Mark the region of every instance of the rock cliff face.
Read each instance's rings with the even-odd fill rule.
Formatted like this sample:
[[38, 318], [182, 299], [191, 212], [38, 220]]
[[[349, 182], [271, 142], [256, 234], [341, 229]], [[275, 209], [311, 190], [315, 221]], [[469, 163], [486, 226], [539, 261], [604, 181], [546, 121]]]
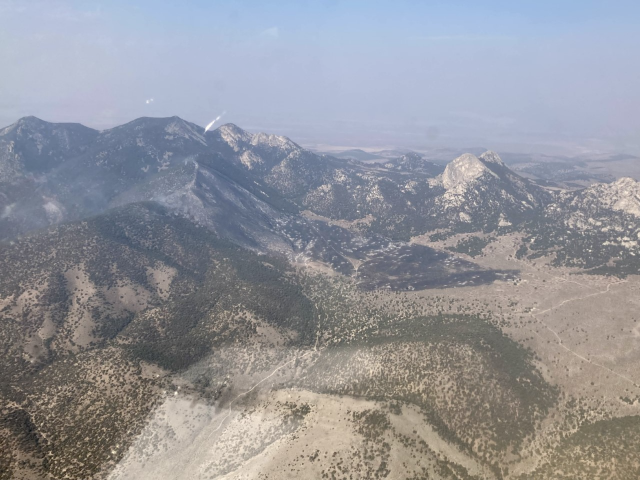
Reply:
[[485, 175], [495, 175], [492, 171], [485, 166], [474, 154], [465, 154], [457, 158], [447, 165], [442, 175], [442, 182], [445, 189], [449, 192], [463, 194], [472, 183]]

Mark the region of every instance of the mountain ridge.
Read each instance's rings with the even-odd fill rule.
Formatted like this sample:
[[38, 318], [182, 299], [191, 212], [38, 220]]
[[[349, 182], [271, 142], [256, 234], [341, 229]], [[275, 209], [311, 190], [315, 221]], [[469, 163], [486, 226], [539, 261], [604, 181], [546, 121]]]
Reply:
[[[250, 133], [230, 122], [210, 131], [176, 116], [159, 118], [145, 117], [100, 132], [77, 124], [55, 124], [29, 116], [0, 131], [0, 191], [0, 239], [11, 239], [24, 232], [96, 214], [128, 202], [157, 201], [244, 246], [265, 252], [276, 251], [294, 258], [312, 227], [297, 212], [306, 210], [335, 221], [349, 222], [351, 234], [368, 237], [380, 235], [395, 242], [426, 234], [452, 235], [457, 233], [527, 231], [538, 219], [547, 218], [546, 229], [553, 228], [548, 208], [559, 203], [568, 212], [570, 198], [581, 199], [580, 209], [596, 208], [606, 212], [639, 212], [638, 188], [627, 180], [571, 193], [555, 192], [537, 185], [509, 169], [495, 152], [487, 151], [478, 156], [470, 153], [461, 155], [442, 168], [411, 152], [382, 164], [367, 164], [351, 159], [339, 159], [306, 150], [287, 137], [263, 133]], [[42, 165], [42, 152], [55, 161]]]

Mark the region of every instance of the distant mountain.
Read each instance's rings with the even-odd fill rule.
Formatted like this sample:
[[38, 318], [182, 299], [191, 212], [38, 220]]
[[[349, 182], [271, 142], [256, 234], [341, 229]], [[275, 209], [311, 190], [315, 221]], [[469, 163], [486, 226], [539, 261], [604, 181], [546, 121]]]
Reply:
[[524, 230], [529, 233], [519, 251], [519, 256], [533, 258], [545, 255], [551, 256], [555, 265], [573, 266], [590, 269], [595, 273], [602, 273], [622, 275], [640, 273], [640, 183], [630, 178], [622, 178], [610, 184], [597, 184], [582, 190], [563, 193], [557, 196], [554, 202], [547, 205], [541, 215], [537, 216]]
[[287, 159], [291, 155], [306, 151], [286, 137], [261, 133], [253, 134], [245, 131], [233, 124], [226, 124], [207, 134], [207, 140], [210, 148], [249, 170], [255, 170], [259, 172], [270, 171], [273, 167]]
[[491, 230], [520, 223], [532, 217], [551, 201], [552, 197], [547, 191], [516, 174], [507, 168], [495, 152], [485, 152], [480, 157], [470, 154], [462, 155], [447, 165], [444, 171], [433, 184], [442, 189], [435, 202], [435, 207], [440, 218], [447, 218], [452, 228], [458, 228], [466, 222], [472, 230]]
[[[0, 131], [0, 239], [11, 239], [28, 231], [97, 214], [114, 207], [152, 200], [236, 243], [261, 252], [276, 252], [292, 259], [301, 254], [323, 259], [339, 270], [350, 271], [346, 253], [334, 247], [341, 254], [332, 261], [313, 235], [331, 235], [323, 241], [332, 243], [337, 231], [317, 228], [311, 220], [299, 213], [305, 211], [341, 224], [351, 236], [370, 238], [378, 236], [392, 242], [408, 241], [411, 237], [436, 232], [439, 237], [465, 232], [529, 232], [533, 228], [556, 229], [559, 207], [563, 223], [578, 225], [577, 216], [595, 219], [610, 228], [621, 228], [622, 217], [638, 210], [637, 192], [628, 180], [569, 193], [548, 189], [509, 170], [496, 153], [464, 154], [442, 167], [411, 151], [381, 163], [366, 164], [355, 160], [315, 154], [283, 136], [248, 132], [230, 123], [205, 133], [203, 128], [178, 118], [143, 118], [100, 132], [75, 124], [52, 124], [29, 116]], [[600, 260], [611, 258], [613, 249], [596, 247]], [[561, 247], [570, 252], [570, 244]]]
[[17, 234], [63, 220], [64, 216], [60, 210], [60, 205], [54, 196], [43, 189], [49, 175], [68, 160], [84, 153], [98, 136], [98, 131], [73, 123], [64, 123], [56, 124], [43, 121], [34, 117], [26, 117], [0, 131], [0, 239], [13, 237]]
[[593, 213], [597, 215], [602, 209], [609, 210], [613, 210], [637, 217], [640, 217], [640, 183], [631, 178], [625, 177], [608, 184], [596, 184], [574, 195], [568, 195], [572, 198], [572, 205], [578, 206], [581, 210], [585, 210]]
[[405, 154], [398, 158], [390, 160], [384, 163], [385, 168], [408, 172], [416, 172], [431, 176], [437, 176], [443, 172], [443, 167], [439, 165], [424, 159], [421, 155], [413, 152]]
[[331, 156], [342, 159], [348, 159], [360, 161], [368, 161], [384, 159], [385, 157], [378, 155], [359, 149], [353, 149], [339, 152], [332, 152]]
[[379, 150], [372, 153], [383, 158], [391, 159], [396, 158], [405, 154], [414, 153], [410, 150], [406, 149], [387, 149], [383, 150]]
[[[0, 131], [0, 147], [5, 153], [0, 156], [0, 171], [13, 171], [11, 176], [5, 175], [0, 203], [3, 213], [0, 217], [0, 238], [9, 238], [17, 234], [66, 220], [71, 220], [98, 213], [109, 207], [110, 199], [141, 181], [200, 152], [205, 152], [206, 143], [200, 133], [202, 129], [178, 118], [160, 119], [141, 118], [122, 126], [100, 132], [75, 124], [54, 124], [28, 117]], [[20, 159], [20, 168], [12, 168], [16, 158]], [[7, 155], [8, 151], [17, 152], [13, 156]]]
[[308, 209], [330, 218], [354, 221], [368, 217], [374, 218], [365, 231], [402, 239], [439, 229], [458, 231], [480, 230], [491, 231], [501, 227], [518, 224], [535, 215], [553, 197], [547, 191], [510, 171], [495, 153], [489, 152], [478, 158], [470, 154], [459, 157], [444, 169], [414, 155], [409, 154], [377, 168], [354, 165], [335, 166], [308, 183], [313, 188], [299, 202]]
[[12, 125], [0, 130], [0, 183], [5, 184], [19, 179], [23, 176], [35, 176], [49, 172], [70, 158], [80, 155], [95, 141], [99, 133], [97, 131], [76, 123], [49, 123], [32, 116], [23, 118]]

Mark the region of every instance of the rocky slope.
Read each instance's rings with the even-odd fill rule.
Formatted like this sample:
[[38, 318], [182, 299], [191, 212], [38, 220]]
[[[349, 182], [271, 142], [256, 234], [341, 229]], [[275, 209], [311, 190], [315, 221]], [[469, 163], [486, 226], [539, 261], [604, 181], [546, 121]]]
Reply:
[[592, 211], [595, 213], [600, 210], [611, 210], [620, 212], [640, 218], [640, 183], [631, 178], [625, 177], [608, 184], [597, 184], [583, 190], [576, 195], [571, 203], [580, 209]]
[[560, 194], [526, 229], [528, 233], [518, 255], [533, 258], [544, 255], [551, 255], [555, 264], [586, 268], [598, 273], [607, 273], [621, 275], [640, 273], [640, 230], [639, 201], [640, 183], [630, 178], [622, 178], [610, 184], [597, 184], [582, 190]]
[[[414, 307], [397, 317], [377, 308], [374, 296], [337, 277], [309, 275], [279, 258], [252, 253], [212, 234], [209, 230], [153, 202], [127, 205], [88, 219], [63, 224], [26, 235], [11, 244], [0, 244], [0, 323], [0, 360], [4, 368], [0, 370], [0, 479], [107, 478], [137, 440], [148, 434], [150, 442], [137, 453], [144, 463], [166, 448], [182, 448], [181, 434], [196, 434], [193, 421], [212, 424], [202, 445], [212, 445], [214, 429], [232, 399], [252, 383], [259, 382], [261, 394], [292, 389], [327, 395], [339, 403], [340, 394], [368, 399], [372, 405], [414, 404], [420, 424], [433, 424], [438, 434], [464, 452], [471, 452], [477, 437], [487, 437], [481, 453], [464, 453], [489, 468], [530, 433], [555, 401], [557, 391], [542, 378], [530, 353], [503, 334], [485, 317], [444, 311], [444, 303], [422, 313]], [[277, 441], [294, 442], [313, 407], [290, 397], [282, 407], [292, 413], [268, 429], [221, 442], [212, 472], [224, 476]], [[404, 439], [369, 434], [368, 423], [357, 416], [344, 437], [357, 446], [364, 442], [383, 457], [353, 456], [345, 463], [323, 454], [317, 465], [355, 470], [364, 468], [369, 478], [385, 478], [378, 458], [388, 458], [387, 440], [400, 449]], [[270, 405], [255, 395], [235, 408]], [[249, 439], [258, 443], [239, 456], [234, 445]], [[164, 408], [173, 409], [182, 422], [167, 426], [174, 414], [161, 415]], [[414, 455], [424, 448], [405, 444], [406, 455]], [[399, 475], [406, 468], [394, 460], [389, 466]], [[456, 478], [454, 467], [443, 471], [442, 478]], [[375, 366], [364, 376], [358, 368], [367, 364]], [[404, 386], [397, 380], [408, 373], [411, 381]], [[435, 387], [444, 382], [452, 385], [446, 392]], [[428, 453], [433, 462], [448, 464], [434, 454]], [[185, 470], [192, 464], [175, 459]], [[421, 465], [412, 465], [411, 470], [422, 473]], [[269, 375], [280, 364], [279, 375]], [[191, 472], [188, 478], [206, 478]]]

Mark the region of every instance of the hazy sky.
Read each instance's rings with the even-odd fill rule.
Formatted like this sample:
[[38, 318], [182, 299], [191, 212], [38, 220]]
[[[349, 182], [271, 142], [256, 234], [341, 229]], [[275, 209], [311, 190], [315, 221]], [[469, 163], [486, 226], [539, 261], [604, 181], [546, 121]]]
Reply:
[[524, 1], [303, 1], [128, 1], [0, 0], [0, 124], [6, 125], [29, 113], [51, 121], [77, 121], [101, 129], [144, 116], [180, 116], [203, 126], [225, 110], [224, 119], [244, 127], [288, 134], [301, 142], [390, 143], [409, 146], [466, 142], [572, 142], [591, 146], [610, 145], [629, 150], [640, 145], [640, 1]]

